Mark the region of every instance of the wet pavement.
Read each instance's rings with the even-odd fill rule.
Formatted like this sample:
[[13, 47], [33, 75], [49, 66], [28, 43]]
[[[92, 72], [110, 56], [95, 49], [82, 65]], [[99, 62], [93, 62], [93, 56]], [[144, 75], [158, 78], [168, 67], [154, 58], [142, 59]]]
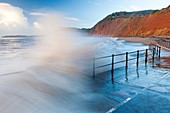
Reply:
[[[103, 82], [102, 80], [106, 80], [107, 81], [106, 86], [97, 90], [100, 94], [105, 96], [111, 100], [113, 100], [117, 102], [109, 109], [105, 108], [105, 112], [110, 113], [169, 113], [170, 109], [170, 70], [163, 69], [157, 68], [153, 68], [150, 66], [140, 66], [139, 68], [133, 67], [131, 67], [128, 71], [128, 72], [124, 71], [124, 73], [122, 68], [117, 69], [114, 73], [114, 81], [112, 85], [112, 82], [108, 80], [111, 79], [111, 73], [109, 78], [105, 76], [109, 75], [109, 72], [104, 74], [98, 75], [96, 78]], [[107, 104], [110, 105], [110, 103]]]
[[26, 112], [37, 113], [54, 113], [58, 112], [69, 113], [130, 113], [169, 113], [170, 109], [170, 70], [157, 68], [153, 68], [150, 66], [140, 65], [139, 67], [133, 66], [129, 67], [127, 73], [123, 67], [119, 68], [114, 71], [114, 82], [112, 82], [111, 78], [111, 71], [104, 72], [96, 75], [94, 79], [92, 76], [71, 76], [66, 73], [57, 72], [55, 68], [46, 67], [35, 67], [31, 69], [24, 72], [11, 74], [6, 76], [0, 76], [0, 103], [4, 103], [0, 107], [0, 113], [11, 113], [15, 112], [20, 113]]

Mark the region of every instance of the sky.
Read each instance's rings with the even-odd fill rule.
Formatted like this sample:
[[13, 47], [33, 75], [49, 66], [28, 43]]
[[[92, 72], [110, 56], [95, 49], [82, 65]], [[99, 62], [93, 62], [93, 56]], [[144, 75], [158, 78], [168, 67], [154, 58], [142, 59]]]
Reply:
[[43, 16], [49, 13], [62, 13], [67, 21], [68, 21], [68, 26], [70, 27], [85, 28], [90, 28], [92, 27], [99, 21], [109, 14], [120, 11], [135, 11], [142, 10], [155, 9], [159, 9], [164, 8], [170, 5], [170, 0], [0, 0], [0, 31], [6, 33], [21, 33], [19, 32], [27, 33], [31, 32], [32, 27], [38, 28], [39, 27], [38, 18]]

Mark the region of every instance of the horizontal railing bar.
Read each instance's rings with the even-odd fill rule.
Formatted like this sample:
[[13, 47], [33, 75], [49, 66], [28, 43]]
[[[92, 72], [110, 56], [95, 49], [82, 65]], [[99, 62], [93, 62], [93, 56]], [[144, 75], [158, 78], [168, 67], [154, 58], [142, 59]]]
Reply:
[[145, 55], [141, 55], [139, 58], [145, 57]]
[[[107, 56], [99, 57], [93, 58], [96, 60], [102, 59], [105, 58], [112, 57], [112, 55]], [[114, 56], [118, 56], [125, 55], [127, 53], [123, 53], [119, 54], [113, 54]], [[133, 52], [128, 52], [128, 54], [132, 54], [137, 52], [138, 51], [131, 51]], [[143, 51], [143, 52], [147, 50], [145, 50], [139, 50], [139, 52], [142, 52]], [[148, 49], [148, 50], [152, 50], [153, 49]]]
[[140, 55], [145, 55], [145, 53], [141, 53], [139, 52]]
[[116, 64], [121, 63], [127, 61], [125, 60], [121, 61], [120, 61], [113, 63]]
[[132, 59], [128, 59], [128, 61], [134, 60], [138, 58], [130, 58]]
[[110, 56], [106, 56], [94, 58], [95, 60], [99, 60], [100, 59], [112, 57], [111, 54]]
[[127, 54], [125, 53], [120, 53], [122, 54], [117, 54], [113, 56], [119, 56]]
[[127, 52], [130, 54], [137, 53], [137, 51], [132, 51], [134, 52]]
[[[113, 64], [111, 63], [109, 64], [108, 64], [96, 67], [96, 68], [94, 69], [99, 68], [103, 67], [108, 66]], [[118, 62], [112, 63], [115, 64], [121, 63], [126, 61], [127, 60], [123, 60]], [[128, 59], [128, 61], [137, 59], [135, 58], [131, 58], [133, 59]]]
[[143, 52], [147, 50], [139, 50], [139, 52]]
[[94, 68], [96, 69], [104, 67], [111, 65], [113, 64], [111, 63], [109, 64], [108, 64], [96, 67]]

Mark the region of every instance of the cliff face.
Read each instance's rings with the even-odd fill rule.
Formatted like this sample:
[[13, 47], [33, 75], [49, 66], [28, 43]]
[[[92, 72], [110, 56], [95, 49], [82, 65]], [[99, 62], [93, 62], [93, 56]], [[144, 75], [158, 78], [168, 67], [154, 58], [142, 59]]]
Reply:
[[90, 33], [96, 35], [116, 36], [168, 36], [166, 35], [170, 36], [170, 6], [161, 10], [157, 10], [153, 11], [153, 10], [140, 11], [136, 12], [120, 12], [109, 15], [105, 18], [99, 22], [91, 29]]

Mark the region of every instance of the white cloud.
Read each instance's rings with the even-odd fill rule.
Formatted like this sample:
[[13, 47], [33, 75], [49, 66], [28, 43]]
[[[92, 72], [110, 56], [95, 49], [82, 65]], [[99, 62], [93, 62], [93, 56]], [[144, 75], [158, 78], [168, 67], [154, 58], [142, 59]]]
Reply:
[[23, 10], [17, 7], [15, 7], [9, 4], [5, 3], [0, 3], [0, 25], [2, 25], [8, 27], [15, 27], [19, 26], [23, 27], [28, 25], [27, 20], [28, 19], [24, 16], [23, 11]]
[[[33, 16], [38, 16], [38, 17], [51, 15], [55, 15], [55, 13], [49, 13], [45, 12], [47, 13], [37, 12], [31, 12], [30, 15]], [[70, 17], [64, 16], [64, 20], [65, 19], [68, 21], [80, 22], [81, 20], [77, 18], [73, 17]], [[63, 15], [62, 14], [62, 16], [63, 16]]]
[[23, 30], [23, 28], [27, 28], [28, 26], [27, 18], [24, 16], [23, 11], [21, 8], [10, 5], [12, 4], [4, 3], [0, 2], [0, 28], [1, 34], [3, 33], [7, 34], [7, 33], [11, 34], [9, 33], [15, 33]]
[[[33, 16], [41, 16], [39, 17], [43, 16], [47, 16], [53, 14], [53, 13], [49, 13], [35, 12], [31, 12], [30, 15]], [[65, 16], [64, 18], [69, 21], [82, 21], [80, 19], [73, 17], [67, 17]], [[54, 14], [55, 14], [56, 13], [54, 13]]]
[[44, 13], [36, 12], [31, 12], [30, 15], [35, 16], [46, 16], [48, 14]]
[[82, 21], [80, 19], [73, 17], [66, 17], [64, 18], [70, 21]]
[[33, 24], [35, 29], [41, 29], [41, 26], [39, 22], [35, 21]]

